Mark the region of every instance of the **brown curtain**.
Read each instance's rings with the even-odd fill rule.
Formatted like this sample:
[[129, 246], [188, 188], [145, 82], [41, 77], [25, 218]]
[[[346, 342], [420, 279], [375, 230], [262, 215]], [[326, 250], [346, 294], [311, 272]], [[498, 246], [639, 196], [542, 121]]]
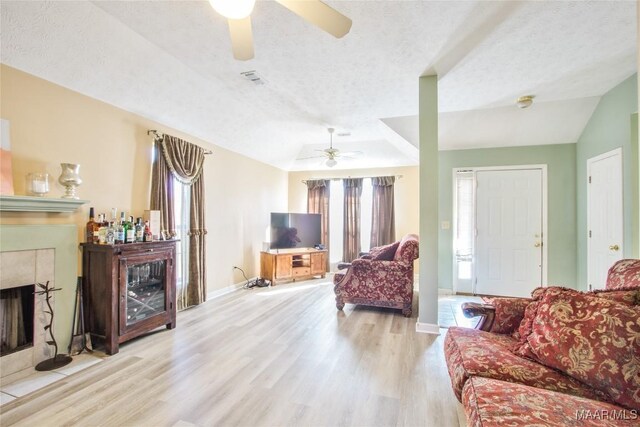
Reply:
[[169, 135], [164, 135], [162, 140], [156, 141], [155, 145], [156, 153], [152, 179], [151, 209], [161, 210], [161, 228], [173, 237], [176, 235], [173, 205], [173, 178], [186, 185], [190, 185], [190, 200], [189, 249], [189, 277], [187, 285], [177, 292], [177, 308], [181, 309], [204, 302], [206, 295], [205, 236], [207, 232], [205, 227], [203, 166], [205, 153], [203, 149], [191, 143]]
[[327, 251], [326, 262], [328, 272], [330, 267], [329, 246], [329, 215], [330, 185], [330, 180], [308, 180], [306, 184], [308, 188], [308, 205], [307, 209], [308, 213], [317, 213], [322, 215], [321, 224], [321, 242]]
[[343, 261], [350, 262], [357, 258], [361, 250], [360, 241], [360, 227], [361, 205], [361, 198], [363, 182], [363, 178], [349, 178], [343, 180], [344, 190], [344, 211], [343, 216], [344, 220], [343, 225]]
[[375, 247], [384, 245], [395, 242], [394, 194], [394, 188], [395, 176], [387, 176], [385, 177], [378, 177], [372, 178], [373, 197], [372, 198], [372, 208], [371, 247]]

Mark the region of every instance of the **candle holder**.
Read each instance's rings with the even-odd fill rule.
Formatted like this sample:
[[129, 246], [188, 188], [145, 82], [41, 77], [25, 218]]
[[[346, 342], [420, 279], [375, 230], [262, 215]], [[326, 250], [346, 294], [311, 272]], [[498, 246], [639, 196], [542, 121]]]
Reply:
[[44, 197], [49, 191], [49, 177], [47, 173], [28, 173], [27, 176], [27, 192], [31, 195], [40, 197]]
[[61, 163], [62, 172], [58, 180], [59, 183], [65, 187], [65, 193], [61, 198], [72, 199], [80, 199], [76, 194], [76, 188], [83, 182], [79, 175], [80, 164]]

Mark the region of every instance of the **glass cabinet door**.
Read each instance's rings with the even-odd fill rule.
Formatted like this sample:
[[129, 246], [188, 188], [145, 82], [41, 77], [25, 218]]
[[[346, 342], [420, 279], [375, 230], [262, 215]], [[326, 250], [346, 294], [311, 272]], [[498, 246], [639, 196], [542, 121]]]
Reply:
[[127, 264], [126, 269], [126, 300], [124, 314], [126, 318], [126, 325], [129, 326], [148, 318], [166, 311], [165, 291], [166, 283], [166, 260], [162, 259], [143, 263]]

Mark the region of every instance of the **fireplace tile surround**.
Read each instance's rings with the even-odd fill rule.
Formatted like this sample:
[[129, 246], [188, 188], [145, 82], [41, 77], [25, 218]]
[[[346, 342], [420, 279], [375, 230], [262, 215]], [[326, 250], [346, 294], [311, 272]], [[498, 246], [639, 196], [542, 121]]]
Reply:
[[[2, 225], [0, 227], [0, 288], [9, 288], [49, 281], [62, 290], [54, 293], [54, 333], [59, 346], [59, 352], [65, 353], [70, 339], [74, 304], [78, 253], [76, 225]], [[12, 375], [23, 375], [25, 371], [32, 371], [35, 364], [52, 356], [51, 349], [45, 342], [43, 325], [48, 322], [48, 316], [44, 312], [44, 298], [36, 299], [35, 309], [34, 346], [24, 350], [9, 354], [0, 358], [0, 380], [4, 382]]]

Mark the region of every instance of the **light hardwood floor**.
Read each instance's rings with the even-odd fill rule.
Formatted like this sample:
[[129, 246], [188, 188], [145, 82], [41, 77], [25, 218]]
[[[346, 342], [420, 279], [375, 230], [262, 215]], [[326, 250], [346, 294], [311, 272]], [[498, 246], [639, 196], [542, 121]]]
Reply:
[[415, 333], [416, 316], [406, 320], [398, 311], [347, 305], [342, 313], [335, 309], [332, 287], [326, 279], [283, 285], [268, 289], [241, 290], [178, 314], [177, 329], [163, 330], [122, 345], [119, 354], [35, 392], [1, 406], [0, 425], [57, 426], [67, 425], [142, 426], [286, 426], [465, 426], [464, 414], [451, 389], [443, 354], [443, 335], [437, 336]]

